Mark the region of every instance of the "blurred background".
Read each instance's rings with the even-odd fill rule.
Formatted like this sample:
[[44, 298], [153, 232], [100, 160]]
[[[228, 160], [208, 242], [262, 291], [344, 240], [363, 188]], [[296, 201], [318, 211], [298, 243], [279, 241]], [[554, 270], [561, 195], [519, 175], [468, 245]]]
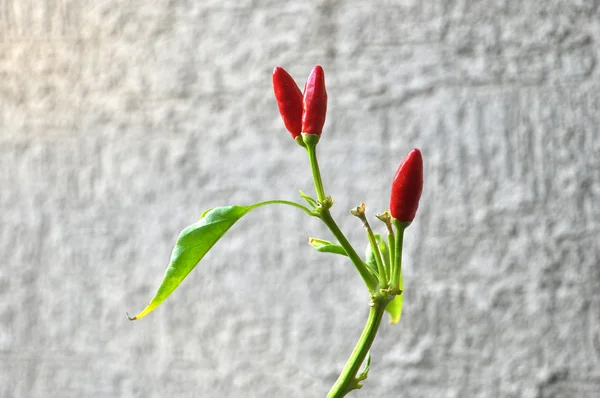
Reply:
[[351, 397], [594, 397], [600, 390], [600, 161], [600, 9], [598, 1], [408, 0], [363, 2], [348, 0], [295, 2], [273, 1], [111, 0], [1, 0], [0, 13], [0, 397], [324, 397], [349, 356], [367, 317], [369, 300], [360, 277], [347, 259], [315, 252], [307, 244], [307, 236], [334, 239], [318, 221], [293, 208], [273, 206], [254, 211], [237, 223], [161, 307], [143, 320], [129, 322], [125, 316], [142, 310], [158, 286], [179, 232], [210, 207], [279, 198], [300, 201], [298, 189], [314, 193], [306, 154], [291, 139], [280, 120], [271, 86], [271, 71], [276, 64], [286, 68], [301, 87], [315, 63], [325, 67], [330, 109], [319, 149], [325, 190], [336, 199], [333, 215], [361, 253], [367, 242], [360, 223], [347, 210], [365, 201], [373, 226], [384, 232], [374, 215], [388, 207], [390, 179], [407, 151], [419, 146], [425, 161], [425, 186], [418, 216], [405, 235], [405, 310], [400, 325], [383, 324], [372, 350], [371, 373], [363, 389]]

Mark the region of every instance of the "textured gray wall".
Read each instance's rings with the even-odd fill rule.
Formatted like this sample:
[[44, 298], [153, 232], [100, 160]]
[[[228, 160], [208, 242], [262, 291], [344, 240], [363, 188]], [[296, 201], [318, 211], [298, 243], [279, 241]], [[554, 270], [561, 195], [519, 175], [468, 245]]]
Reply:
[[0, 397], [324, 397], [348, 357], [366, 318], [368, 297], [350, 262], [314, 252], [305, 244], [307, 235], [331, 237], [318, 222], [293, 209], [273, 206], [250, 214], [231, 230], [165, 304], [144, 320], [129, 323], [124, 314], [141, 310], [158, 285], [179, 230], [196, 220], [204, 209], [223, 204], [246, 204], [273, 198], [297, 199], [297, 188], [312, 192], [306, 154], [291, 141], [278, 116], [270, 82], [273, 66], [284, 65], [301, 85], [314, 64], [321, 63], [326, 71], [330, 109], [320, 148], [326, 190], [338, 201], [332, 211], [352, 241], [362, 248], [367, 243], [359, 222], [346, 211], [364, 200], [372, 215], [386, 208], [390, 180], [401, 158], [413, 146], [421, 147], [425, 161], [425, 186], [420, 213], [407, 234], [405, 313], [399, 326], [384, 324], [374, 346], [371, 376], [357, 397], [591, 397], [600, 391], [600, 122], [600, 7], [595, 0], [482, 1], [414, 0], [372, 2], [344, 0], [319, 2], [162, 0], [0, 0]]

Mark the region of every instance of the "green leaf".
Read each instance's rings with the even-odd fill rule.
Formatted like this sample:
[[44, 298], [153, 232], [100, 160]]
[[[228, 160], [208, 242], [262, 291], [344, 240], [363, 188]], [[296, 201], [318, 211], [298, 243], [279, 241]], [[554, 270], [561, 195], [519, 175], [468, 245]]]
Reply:
[[[392, 324], [396, 324], [400, 321], [402, 312], [403, 302], [403, 298], [404, 294], [402, 293], [396, 296], [392, 301], [390, 301], [386, 307], [386, 310], [390, 316]], [[400, 274], [400, 284], [399, 289], [403, 291], [403, 284], [402, 271]]]
[[315, 199], [311, 197], [306, 194], [301, 190], [299, 190], [300, 195], [308, 204], [314, 208], [316, 208], [318, 205], [318, 201]]
[[347, 393], [353, 390], [360, 390], [363, 386], [363, 382], [367, 379], [370, 368], [371, 362], [371, 356], [370, 351], [368, 351], [365, 360], [365, 366], [362, 372], [353, 379], [346, 392]]
[[211, 208], [206, 210], [201, 214], [200, 219], [203, 219], [209, 212], [213, 210], [213, 208]]
[[361, 373], [358, 377], [359, 381], [363, 381], [367, 379], [370, 368], [371, 360], [371, 355], [369, 350], [367, 353], [367, 354], [365, 362], [366, 362], [365, 367]]
[[332, 253], [347, 256], [345, 249], [340, 245], [335, 243], [320, 239], [311, 237], [309, 237], [309, 244], [318, 251], [326, 253]]
[[243, 216], [251, 210], [259, 206], [259, 204], [250, 206], [236, 206], [218, 207], [203, 213], [200, 220], [184, 229], [180, 234], [171, 255], [171, 259], [162, 281], [153, 298], [143, 311], [129, 319], [134, 320], [139, 319], [150, 313], [162, 303], [179, 285], [205, 255], [228, 230]]

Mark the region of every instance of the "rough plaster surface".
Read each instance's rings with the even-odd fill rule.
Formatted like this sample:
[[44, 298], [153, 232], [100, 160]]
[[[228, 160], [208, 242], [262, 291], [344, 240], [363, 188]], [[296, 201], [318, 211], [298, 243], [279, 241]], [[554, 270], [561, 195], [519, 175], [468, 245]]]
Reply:
[[373, 348], [372, 374], [358, 397], [595, 397], [600, 391], [600, 15], [598, 0], [482, 1], [185, 1], [0, 0], [0, 397], [324, 397], [357, 339], [368, 311], [364, 286], [348, 261], [312, 252], [305, 242], [308, 235], [331, 237], [317, 221], [285, 207], [262, 208], [237, 224], [162, 307], [142, 321], [128, 322], [124, 314], [142, 309], [159, 283], [177, 233], [207, 208], [222, 204], [246, 204], [272, 198], [297, 199], [297, 189], [312, 191], [305, 153], [290, 140], [278, 117], [269, 80], [272, 67], [283, 64], [301, 83], [315, 63], [326, 69], [330, 108], [320, 151], [326, 190], [337, 199], [334, 214], [350, 239], [362, 248], [366, 243], [360, 224], [346, 210], [364, 200], [372, 214], [387, 208], [389, 182], [402, 156], [414, 145], [423, 149], [426, 181], [420, 212], [405, 241], [405, 312], [400, 326], [384, 325]]

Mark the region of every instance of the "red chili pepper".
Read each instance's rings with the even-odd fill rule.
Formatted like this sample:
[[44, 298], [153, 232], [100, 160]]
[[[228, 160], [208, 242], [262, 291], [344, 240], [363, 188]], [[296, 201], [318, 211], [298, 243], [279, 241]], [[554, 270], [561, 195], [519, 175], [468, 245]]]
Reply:
[[398, 168], [394, 177], [392, 184], [390, 203], [390, 210], [392, 217], [401, 222], [410, 222], [414, 220], [421, 196], [423, 184], [423, 164], [421, 152], [415, 148], [408, 153]]
[[302, 122], [301, 131], [304, 133], [321, 135], [326, 116], [327, 104], [327, 96], [324, 77], [324, 72], [321, 66], [317, 65], [313, 69], [307, 80], [304, 91], [303, 103]]
[[280, 113], [286, 127], [294, 139], [301, 134], [302, 128], [302, 109], [303, 97], [302, 93], [291, 76], [282, 68], [278, 66], [273, 71], [273, 76], [272, 76], [274, 91]]

